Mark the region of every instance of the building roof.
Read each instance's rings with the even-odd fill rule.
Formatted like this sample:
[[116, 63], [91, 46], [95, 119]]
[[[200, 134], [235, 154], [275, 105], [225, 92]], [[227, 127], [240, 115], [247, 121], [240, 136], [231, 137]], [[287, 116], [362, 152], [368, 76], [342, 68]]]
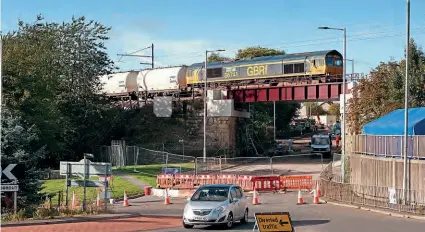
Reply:
[[[393, 111], [388, 114], [374, 120], [365, 125], [362, 130], [363, 134], [376, 135], [404, 135], [404, 129], [405, 119], [404, 115], [405, 111], [404, 109], [400, 109]], [[408, 108], [408, 135], [425, 135], [425, 107], [418, 108]]]

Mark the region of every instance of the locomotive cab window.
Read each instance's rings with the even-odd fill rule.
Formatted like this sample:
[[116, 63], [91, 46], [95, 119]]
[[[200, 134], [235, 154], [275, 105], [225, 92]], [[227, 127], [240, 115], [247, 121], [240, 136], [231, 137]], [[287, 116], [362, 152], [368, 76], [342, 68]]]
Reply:
[[208, 78], [212, 78], [221, 77], [222, 75], [222, 68], [215, 68], [211, 69], [207, 69], [207, 76]]
[[331, 57], [326, 57], [326, 65], [329, 66], [334, 66], [334, 59]]
[[344, 66], [343, 65], [343, 62], [341, 58], [336, 58], [335, 61], [335, 66], [340, 67]]

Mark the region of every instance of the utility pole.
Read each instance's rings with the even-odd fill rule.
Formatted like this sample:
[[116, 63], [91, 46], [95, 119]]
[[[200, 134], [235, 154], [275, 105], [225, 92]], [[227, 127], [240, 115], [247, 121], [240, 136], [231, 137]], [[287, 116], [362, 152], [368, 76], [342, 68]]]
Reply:
[[274, 129], [274, 143], [276, 140], [276, 105], [275, 103], [277, 102], [273, 101], [273, 107], [274, 111], [273, 115]]
[[[122, 57], [120, 59], [125, 56], [134, 57], [147, 58], [151, 58], [151, 63], [142, 62], [139, 64], [144, 64], [151, 65], [152, 70], [154, 67], [154, 45], [152, 42], [151, 46], [149, 46], [145, 48], [129, 53], [123, 54], [117, 54], [117, 55]], [[151, 50], [151, 54], [150, 56], [144, 55], [138, 55], [134, 53], [136, 53], [150, 48]]]
[[404, 155], [403, 166], [403, 198], [404, 204], [407, 204], [407, 164], [408, 142], [408, 107], [409, 85], [409, 53], [410, 31], [410, 0], [407, 0], [407, 4], [406, 25], [406, 59], [405, 82], [405, 117], [404, 134], [403, 151]]

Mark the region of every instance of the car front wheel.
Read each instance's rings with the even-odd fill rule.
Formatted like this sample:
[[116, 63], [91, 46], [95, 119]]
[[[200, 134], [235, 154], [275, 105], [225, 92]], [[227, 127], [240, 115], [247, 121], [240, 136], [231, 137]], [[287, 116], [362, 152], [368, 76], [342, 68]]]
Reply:
[[226, 226], [228, 229], [232, 228], [234, 220], [233, 218], [233, 214], [231, 213], [229, 213], [228, 218], [228, 222], [227, 220]]
[[248, 209], [246, 209], [244, 215], [244, 216], [241, 220], [240, 222], [243, 224], [247, 224], [248, 220]]

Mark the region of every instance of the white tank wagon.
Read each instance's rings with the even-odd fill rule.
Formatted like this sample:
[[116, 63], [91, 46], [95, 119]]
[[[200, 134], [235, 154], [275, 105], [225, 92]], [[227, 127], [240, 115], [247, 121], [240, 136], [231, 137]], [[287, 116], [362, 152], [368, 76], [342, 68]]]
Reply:
[[102, 76], [101, 75], [100, 79], [103, 85], [102, 90], [101, 88], [101, 93], [111, 97], [125, 96], [136, 95], [138, 89], [137, 86], [137, 77], [140, 71], [126, 71], [124, 72], [120, 72]]
[[138, 90], [141, 94], [150, 98], [160, 95], [164, 96], [177, 95], [181, 90], [185, 90], [187, 88], [186, 77], [187, 66], [179, 66], [175, 67], [169, 67], [150, 69], [146, 69], [139, 72], [137, 79], [138, 86]]

